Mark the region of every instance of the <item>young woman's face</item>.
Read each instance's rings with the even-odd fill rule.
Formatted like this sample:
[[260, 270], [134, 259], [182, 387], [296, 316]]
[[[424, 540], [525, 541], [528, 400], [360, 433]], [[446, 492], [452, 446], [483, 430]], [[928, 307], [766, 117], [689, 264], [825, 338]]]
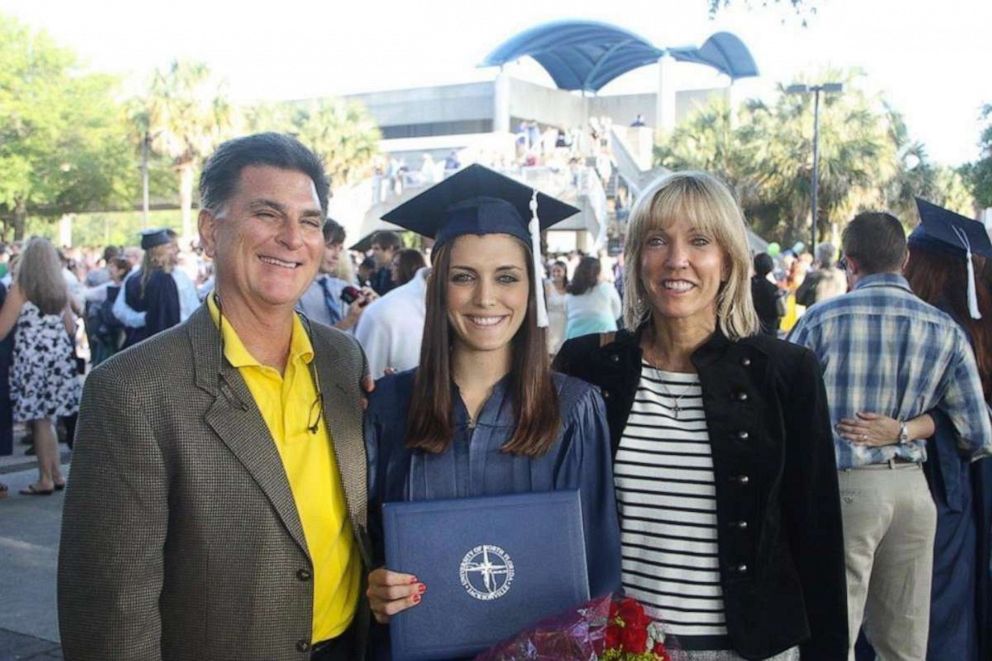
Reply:
[[527, 256], [524, 247], [517, 239], [505, 234], [490, 234], [485, 236], [463, 235], [454, 240], [451, 249], [451, 260], [446, 282], [447, 316], [453, 330], [456, 347], [473, 351], [509, 351], [511, 341], [520, 328], [526, 316], [530, 289], [527, 268]]
[[551, 277], [554, 282], [558, 283], [562, 282], [566, 274], [565, 269], [561, 266], [556, 264], [551, 267]]

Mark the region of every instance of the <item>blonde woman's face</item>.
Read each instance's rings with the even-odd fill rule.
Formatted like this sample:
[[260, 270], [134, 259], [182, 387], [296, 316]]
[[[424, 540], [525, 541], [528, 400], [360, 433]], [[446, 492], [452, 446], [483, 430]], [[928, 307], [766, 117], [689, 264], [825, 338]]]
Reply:
[[723, 250], [711, 234], [691, 226], [688, 221], [679, 219], [665, 227], [652, 230], [647, 234], [642, 249], [639, 267], [640, 278], [647, 295], [647, 301], [654, 314], [663, 318], [695, 321], [712, 326], [716, 323], [717, 298], [721, 283], [728, 278], [729, 265]]

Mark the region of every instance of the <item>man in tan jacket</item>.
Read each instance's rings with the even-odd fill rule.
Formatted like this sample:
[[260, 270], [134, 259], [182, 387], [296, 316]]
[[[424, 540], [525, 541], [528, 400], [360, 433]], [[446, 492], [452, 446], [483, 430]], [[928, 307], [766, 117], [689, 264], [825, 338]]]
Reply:
[[355, 659], [362, 655], [368, 610], [363, 596], [368, 554], [366, 527], [366, 462], [362, 434], [361, 382], [367, 370], [362, 352], [352, 337], [297, 315], [293, 308], [321, 264], [328, 184], [319, 160], [293, 137], [261, 133], [227, 142], [206, 162], [201, 180], [200, 238], [207, 254], [216, 260], [216, 291], [186, 322], [113, 357], [92, 372], [85, 386], [64, 513], [59, 562], [59, 616], [64, 657], [69, 660]]

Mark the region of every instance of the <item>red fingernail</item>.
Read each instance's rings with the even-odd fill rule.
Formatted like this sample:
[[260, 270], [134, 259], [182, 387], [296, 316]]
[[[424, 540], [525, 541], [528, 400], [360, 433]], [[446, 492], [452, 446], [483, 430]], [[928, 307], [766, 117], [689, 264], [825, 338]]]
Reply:
[[412, 584], [414, 584], [418, 582], [418, 580], [415, 576], [411, 576], [409, 583]]
[[426, 591], [426, 585], [422, 583], [421, 582], [418, 586], [418, 591], [421, 595], [422, 594]]
[[420, 595], [418, 594], [414, 594], [416, 595], [413, 595], [412, 599], [415, 604], [418, 603], [420, 603], [421, 599]]

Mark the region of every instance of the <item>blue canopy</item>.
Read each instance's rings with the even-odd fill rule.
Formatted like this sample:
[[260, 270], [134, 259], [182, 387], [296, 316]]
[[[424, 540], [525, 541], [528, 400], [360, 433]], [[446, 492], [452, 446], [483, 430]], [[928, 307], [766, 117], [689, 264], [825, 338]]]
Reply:
[[[499, 66], [526, 56], [532, 57], [549, 73], [558, 88], [568, 90], [582, 90], [595, 92], [617, 77], [639, 67], [655, 63], [667, 51], [653, 45], [645, 39], [629, 31], [601, 22], [570, 20], [547, 23], [527, 30], [506, 41], [487, 56], [480, 66]], [[666, 50], [677, 60], [710, 65], [733, 79], [757, 75], [757, 68], [748, 50], [736, 36], [723, 32], [711, 36], [701, 48], [685, 47]]]
[[700, 48], [693, 47], [673, 48], [668, 51], [677, 60], [707, 65], [717, 69], [734, 80], [758, 75], [758, 70], [753, 58], [746, 46], [737, 36], [728, 32], [719, 32], [710, 36]]

